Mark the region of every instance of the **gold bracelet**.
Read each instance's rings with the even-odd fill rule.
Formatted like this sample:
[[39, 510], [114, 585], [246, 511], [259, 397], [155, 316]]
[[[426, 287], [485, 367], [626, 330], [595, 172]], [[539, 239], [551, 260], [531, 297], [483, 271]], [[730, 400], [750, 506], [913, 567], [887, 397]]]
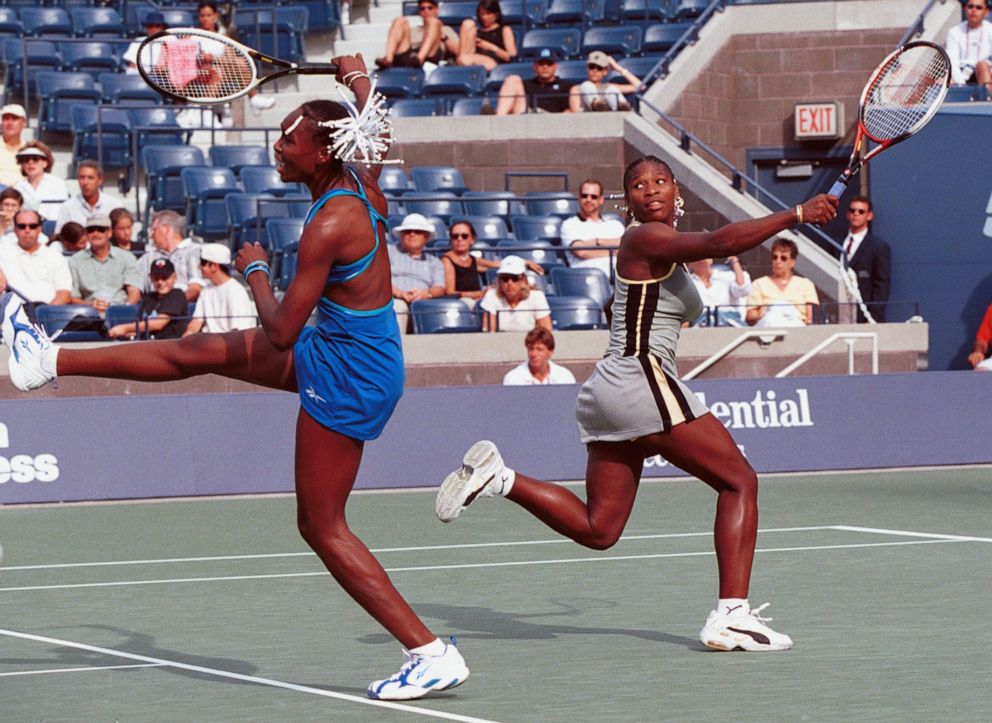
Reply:
[[365, 77], [366, 79], [370, 78], [368, 74], [362, 71], [355, 70], [348, 73], [342, 77], [342, 81], [349, 90], [352, 86], [352, 83], [359, 77]]
[[795, 209], [797, 217], [797, 224], [803, 224], [803, 210], [802, 205], [796, 205]]

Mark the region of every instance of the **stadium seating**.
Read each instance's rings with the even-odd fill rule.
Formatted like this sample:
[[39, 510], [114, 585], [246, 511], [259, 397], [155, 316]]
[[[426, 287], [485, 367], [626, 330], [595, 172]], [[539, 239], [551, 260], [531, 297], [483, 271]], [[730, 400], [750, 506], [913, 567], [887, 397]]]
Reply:
[[229, 145], [212, 145], [208, 153], [211, 164], [217, 167], [229, 168], [237, 175], [243, 166], [271, 165], [268, 148], [261, 146]]
[[517, 240], [549, 240], [556, 243], [560, 242], [560, 228], [563, 219], [559, 216], [542, 216], [512, 215], [511, 220], [511, 227]]
[[467, 19], [475, 19], [477, 4], [476, 0], [446, 0], [440, 4], [438, 12], [438, 18], [446, 25], [450, 26], [458, 31], [462, 22]]
[[456, 99], [451, 106], [450, 115], [455, 116], [474, 116], [481, 115], [487, 103], [491, 109], [495, 107], [494, 103], [486, 97], [477, 97]]
[[554, 268], [550, 270], [551, 281], [557, 295], [568, 296], [583, 296], [591, 298], [601, 306], [606, 303], [612, 294], [612, 290], [608, 278], [600, 269], [578, 267], [580, 268]]
[[604, 0], [552, 0], [543, 18], [543, 23], [549, 25], [579, 25], [586, 26], [599, 23], [604, 19], [605, 5]]
[[587, 30], [582, 38], [581, 51], [582, 55], [586, 55], [594, 51], [601, 51], [613, 56], [622, 57], [637, 55], [641, 50], [643, 32], [640, 26], [634, 25], [611, 27], [594, 27]]
[[483, 66], [442, 66], [437, 68], [426, 78], [421, 89], [421, 94], [425, 96], [442, 96], [449, 97], [474, 96], [481, 93], [486, 83], [487, 73]]
[[382, 167], [380, 176], [378, 180], [378, 184], [381, 190], [388, 195], [401, 195], [409, 190], [413, 190], [412, 185], [403, 168], [393, 165], [387, 165]]
[[239, 171], [238, 176], [244, 191], [248, 193], [262, 193], [280, 197], [288, 195], [303, 195], [309, 192], [305, 184], [294, 182], [286, 182], [281, 179], [277, 170], [274, 166], [264, 165], [256, 166], [242, 166]]
[[376, 89], [386, 97], [391, 99], [406, 98], [414, 98], [420, 95], [421, 88], [423, 85], [425, 76], [423, 70], [419, 68], [390, 68], [376, 71]]
[[559, 192], [529, 192], [525, 194], [525, 205], [528, 214], [535, 216], [558, 216], [564, 219], [577, 214], [579, 209], [577, 200], [573, 194], [566, 191]]
[[97, 78], [104, 103], [127, 103], [133, 100], [143, 100], [148, 99], [153, 100], [157, 103], [162, 103], [162, 96], [152, 89], [148, 85], [140, 75], [114, 72], [105, 72], [99, 74]]
[[465, 333], [478, 332], [482, 330], [481, 315], [471, 309], [458, 299], [441, 298], [437, 299], [423, 299], [412, 302], [410, 306], [414, 334], [441, 333]]
[[498, 64], [493, 70], [489, 72], [488, 78], [484, 87], [484, 92], [498, 91], [502, 84], [509, 75], [517, 75], [523, 78], [528, 78], [533, 76], [533, 66], [531, 61], [516, 61], [514, 62]]
[[564, 259], [559, 255], [560, 249], [549, 240], [533, 240], [525, 241], [509, 239], [497, 243], [496, 248], [500, 256], [515, 255], [527, 260], [533, 261], [539, 264], [547, 271], [559, 266], [564, 267]]
[[671, 20], [673, 16], [672, 8], [668, 0], [623, 0], [621, 7], [620, 16], [623, 21], [660, 21]]
[[69, 36], [73, 35], [73, 26], [68, 13], [65, 9], [57, 7], [23, 7], [20, 12], [20, 19], [24, 26], [26, 35], [36, 37]]
[[520, 45], [518, 55], [522, 58], [534, 58], [542, 48], [553, 48], [559, 51], [563, 58], [573, 58], [578, 56], [582, 42], [582, 32], [576, 28], [537, 28], [526, 32]]
[[445, 224], [448, 224], [452, 215], [465, 213], [462, 205], [456, 194], [449, 192], [436, 192], [428, 193], [413, 192], [405, 194], [402, 198], [407, 213], [419, 213], [426, 216], [436, 216], [441, 218]]
[[71, 112], [74, 105], [87, 103], [95, 106], [99, 101], [101, 96], [92, 77], [85, 73], [72, 73], [52, 71], [39, 71], [36, 75], [37, 96], [40, 100], [39, 111], [39, 127], [42, 133], [49, 132], [69, 133], [72, 128]]
[[677, 9], [675, 15], [675, 20], [686, 20], [693, 19], [701, 15], [710, 4], [710, 0], [679, 0]]
[[4, 61], [6, 65], [4, 80], [4, 102], [22, 102], [26, 89], [30, 98], [36, 97], [36, 73], [47, 70], [60, 71], [63, 67], [63, 59], [54, 41], [31, 38], [5, 38], [2, 45]]
[[295, 242], [284, 247], [282, 251], [278, 265], [279, 270], [278, 275], [273, 276], [274, 287], [278, 290], [285, 291], [288, 287], [296, 273], [299, 243]]
[[[56, 336], [60, 342], [79, 341], [100, 341], [105, 339], [99, 330], [103, 324], [103, 320], [96, 308], [87, 304], [44, 304], [36, 307], [35, 312], [38, 323], [49, 336]], [[86, 327], [82, 329], [68, 329], [69, 325]]]
[[454, 167], [438, 166], [422, 166], [411, 168], [411, 175], [416, 192], [431, 193], [437, 191], [449, 191], [459, 195], [468, 189], [460, 171]]
[[462, 201], [466, 214], [474, 216], [499, 216], [509, 223], [511, 216], [517, 214], [523, 214], [525, 210], [521, 201], [515, 200], [516, 195], [508, 191], [467, 191], [462, 194]]
[[493, 242], [496, 242], [510, 238], [510, 234], [505, 221], [501, 216], [482, 216], [460, 215], [451, 217], [451, 227], [460, 222], [470, 222], [475, 230], [477, 239]]
[[136, 144], [139, 149], [149, 145], [185, 145], [186, 131], [181, 128], [176, 117], [176, 112], [173, 107], [157, 106], [150, 107], [129, 107], [127, 111], [132, 128], [132, 132], [136, 134]]
[[243, 10], [238, 13], [238, 28], [243, 42], [250, 47], [273, 57], [294, 62], [299, 62], [305, 60], [304, 36], [308, 22], [308, 9], [302, 6], [282, 6], [264, 10]]
[[641, 48], [644, 53], [664, 53], [672, 48], [692, 25], [688, 23], [660, 23], [649, 26], [645, 32]]
[[[111, 327], [119, 324], [132, 323], [139, 319], [140, 305], [136, 304], [112, 304], [107, 308], [105, 318], [105, 327], [109, 329]], [[121, 338], [117, 340], [123, 341], [125, 339]]]
[[391, 115], [394, 117], [428, 117], [432, 116], [445, 115], [446, 109], [446, 101], [442, 98], [418, 98], [414, 99], [400, 99], [392, 102], [391, 107]]
[[127, 28], [122, 17], [116, 9], [109, 7], [73, 7], [69, 12], [75, 35], [79, 37], [95, 38], [100, 37], [111, 37], [120, 38], [128, 36]]
[[74, 72], [86, 72], [93, 76], [94, 80], [98, 80], [101, 73], [114, 72], [120, 67], [120, 60], [113, 44], [101, 41], [76, 41], [62, 43], [62, 55], [65, 69]]
[[110, 107], [87, 104], [76, 104], [71, 111], [71, 131], [73, 135], [73, 158], [78, 161], [84, 159], [97, 160], [105, 170], [127, 169], [131, 164], [131, 124], [127, 111]]
[[205, 159], [201, 150], [196, 146], [147, 145], [140, 149], [140, 159], [147, 178], [146, 186], [149, 209], [159, 210], [168, 209], [184, 212], [186, 208], [186, 194], [181, 176], [181, 169], [188, 167], [205, 167]]
[[552, 328], [558, 331], [593, 329], [602, 329], [607, 328], [602, 308], [595, 300], [581, 296], [564, 296], [557, 294], [546, 296], [551, 312]]
[[228, 194], [239, 190], [234, 172], [229, 168], [203, 167], [183, 167], [180, 171], [186, 205], [186, 216], [193, 233], [207, 240], [220, 240], [226, 237], [228, 232], [228, 217], [224, 197]]
[[301, 207], [304, 214], [311, 198], [287, 197], [280, 198], [270, 194], [261, 194], [238, 192], [227, 193], [224, 199], [227, 213], [229, 242], [233, 251], [246, 243], [258, 243], [264, 246], [269, 242], [265, 228], [267, 220], [272, 218], [301, 217]]

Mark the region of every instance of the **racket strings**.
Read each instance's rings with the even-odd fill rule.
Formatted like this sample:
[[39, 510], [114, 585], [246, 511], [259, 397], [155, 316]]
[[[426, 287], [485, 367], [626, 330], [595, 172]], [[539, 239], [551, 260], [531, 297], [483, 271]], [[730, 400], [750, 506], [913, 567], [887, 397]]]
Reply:
[[221, 102], [241, 94], [250, 87], [256, 76], [254, 61], [240, 47], [224, 42], [223, 38], [214, 39], [174, 30], [171, 34], [151, 39], [140, 47], [137, 60], [150, 82], [167, 93], [198, 102]]
[[875, 140], [880, 142], [894, 139], [914, 131], [925, 123], [943, 100], [949, 68], [942, 53], [927, 47], [916, 47], [898, 55], [882, 69], [866, 95], [862, 115], [865, 131]]

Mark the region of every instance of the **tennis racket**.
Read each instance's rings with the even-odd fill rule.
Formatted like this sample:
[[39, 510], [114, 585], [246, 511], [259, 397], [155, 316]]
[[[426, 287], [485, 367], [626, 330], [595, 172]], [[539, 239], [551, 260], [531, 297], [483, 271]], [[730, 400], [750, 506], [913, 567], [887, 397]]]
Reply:
[[[911, 137], [926, 125], [936, 112], [945, 98], [951, 80], [951, 65], [947, 54], [940, 46], [924, 41], [915, 41], [902, 46], [886, 57], [874, 71], [863, 92], [860, 101], [857, 133], [853, 152], [847, 167], [830, 189], [829, 195], [841, 196], [850, 181], [869, 160], [888, 148]], [[866, 138], [877, 145], [862, 156], [862, 150]]]
[[[174, 100], [205, 104], [225, 103], [245, 95], [262, 84], [292, 74], [316, 74], [333, 75], [337, 73], [337, 65], [333, 63], [300, 65], [296, 63], [271, 57], [218, 33], [190, 28], [172, 28], [146, 38], [138, 48], [136, 64], [141, 77], [159, 93]], [[263, 77], [259, 77], [258, 62], [274, 66], [280, 69]]]

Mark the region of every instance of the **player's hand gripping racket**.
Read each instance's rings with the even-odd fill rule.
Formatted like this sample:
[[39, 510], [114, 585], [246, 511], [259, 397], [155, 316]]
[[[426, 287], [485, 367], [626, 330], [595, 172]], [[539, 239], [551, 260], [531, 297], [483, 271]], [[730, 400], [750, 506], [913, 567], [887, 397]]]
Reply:
[[[874, 71], [861, 96], [856, 139], [848, 166], [830, 189], [829, 195], [840, 196], [850, 181], [870, 159], [892, 146], [909, 138], [925, 126], [937, 111], [945, 97], [950, 83], [951, 69], [947, 53], [940, 47], [927, 41], [917, 41], [906, 44], [886, 57]], [[862, 148], [866, 138], [878, 144], [862, 157]]]
[[[337, 65], [332, 63], [303, 65], [271, 57], [220, 34], [193, 28], [172, 28], [148, 37], [138, 48], [136, 64], [141, 77], [159, 93], [174, 100], [205, 104], [216, 104], [228, 102], [246, 94], [262, 84], [291, 74], [337, 74]], [[259, 78], [258, 61], [281, 69]]]

